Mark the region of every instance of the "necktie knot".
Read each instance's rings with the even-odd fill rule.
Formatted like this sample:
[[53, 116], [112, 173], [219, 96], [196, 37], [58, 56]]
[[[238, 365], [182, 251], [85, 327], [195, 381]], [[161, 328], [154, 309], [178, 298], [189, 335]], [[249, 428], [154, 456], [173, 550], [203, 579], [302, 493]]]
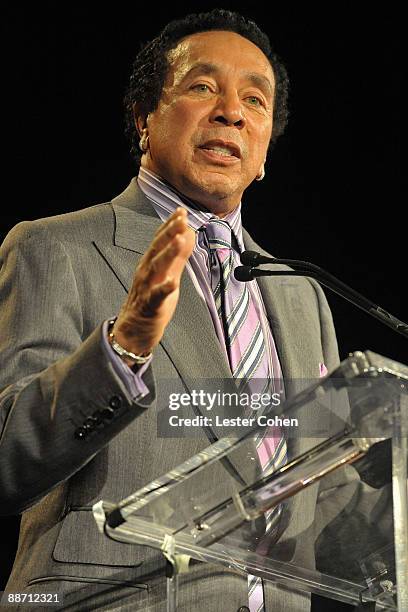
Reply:
[[210, 250], [226, 249], [231, 249], [231, 228], [227, 222], [217, 218], [213, 218], [206, 224], [205, 228]]

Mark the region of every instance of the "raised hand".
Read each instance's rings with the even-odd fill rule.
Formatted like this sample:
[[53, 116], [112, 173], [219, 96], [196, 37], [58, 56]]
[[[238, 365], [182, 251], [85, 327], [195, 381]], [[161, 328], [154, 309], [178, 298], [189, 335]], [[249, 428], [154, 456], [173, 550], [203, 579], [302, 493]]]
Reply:
[[132, 285], [127, 298], [114, 325], [113, 332], [118, 343], [125, 349], [138, 355], [148, 354], [160, 341], [166, 328], [174, 313], [179, 297], [179, 288], [181, 275], [195, 245], [195, 233], [187, 224], [187, 211], [182, 208], [178, 208], [158, 230], [149, 248], [144, 255], [136, 269]]

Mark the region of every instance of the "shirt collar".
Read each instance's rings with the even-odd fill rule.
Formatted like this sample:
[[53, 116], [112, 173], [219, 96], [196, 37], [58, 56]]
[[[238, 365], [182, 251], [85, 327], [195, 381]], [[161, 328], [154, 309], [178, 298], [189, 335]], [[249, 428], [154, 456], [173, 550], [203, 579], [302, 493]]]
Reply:
[[[139, 186], [143, 193], [155, 204], [160, 207], [162, 213], [165, 211], [168, 217], [180, 205], [188, 211], [188, 223], [191, 228], [196, 231], [216, 215], [206, 209], [201, 205], [182, 194], [169, 183], [151, 171], [144, 168], [140, 167], [139, 174], [137, 180]], [[223, 218], [224, 221], [228, 222], [242, 252], [244, 248], [242, 233], [241, 201], [236, 208]]]

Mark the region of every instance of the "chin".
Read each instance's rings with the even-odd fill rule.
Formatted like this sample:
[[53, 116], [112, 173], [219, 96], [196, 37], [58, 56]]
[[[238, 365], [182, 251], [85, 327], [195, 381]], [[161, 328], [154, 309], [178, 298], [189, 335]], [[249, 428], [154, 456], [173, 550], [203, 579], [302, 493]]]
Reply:
[[191, 177], [190, 185], [198, 194], [200, 191], [203, 197], [209, 197], [218, 200], [223, 200], [240, 192], [240, 186], [236, 177], [230, 177], [221, 172], [209, 172], [199, 176]]

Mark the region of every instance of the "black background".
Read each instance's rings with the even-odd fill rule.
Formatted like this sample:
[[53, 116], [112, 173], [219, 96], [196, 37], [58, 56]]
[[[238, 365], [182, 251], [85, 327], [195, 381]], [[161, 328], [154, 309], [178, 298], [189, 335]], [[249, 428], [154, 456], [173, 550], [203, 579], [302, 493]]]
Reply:
[[[247, 189], [243, 214], [244, 224], [261, 245], [277, 256], [309, 260], [325, 268], [399, 318], [408, 319], [401, 300], [405, 292], [404, 248], [407, 209], [399, 194], [401, 140], [399, 102], [401, 74], [399, 59], [401, 51], [400, 16], [385, 6], [357, 10], [351, 3], [316, 5], [301, 9], [293, 2], [280, 7], [268, 2], [268, 17], [264, 7], [223, 3], [221, 7], [237, 10], [256, 21], [265, 30], [287, 67], [291, 81], [290, 124], [268, 161], [265, 180]], [[141, 42], [149, 41], [170, 19], [217, 6], [209, 3], [182, 4], [158, 10], [158, 6], [144, 7], [117, 2], [104, 8], [102, 4], [77, 7], [62, 3], [43, 3], [40, 8], [30, 9], [21, 6], [7, 12], [3, 36], [4, 48], [3, 99], [9, 105], [3, 116], [3, 152], [9, 164], [3, 179], [0, 238], [18, 221], [71, 211], [110, 199], [121, 191], [136, 172], [123, 133], [122, 97], [132, 62]], [[407, 341], [327, 291], [334, 316], [342, 359], [352, 350], [368, 348], [406, 363]], [[8, 576], [13, 547], [1, 566], [3, 579]], [[3, 528], [12, 536], [16, 519], [2, 519]]]

